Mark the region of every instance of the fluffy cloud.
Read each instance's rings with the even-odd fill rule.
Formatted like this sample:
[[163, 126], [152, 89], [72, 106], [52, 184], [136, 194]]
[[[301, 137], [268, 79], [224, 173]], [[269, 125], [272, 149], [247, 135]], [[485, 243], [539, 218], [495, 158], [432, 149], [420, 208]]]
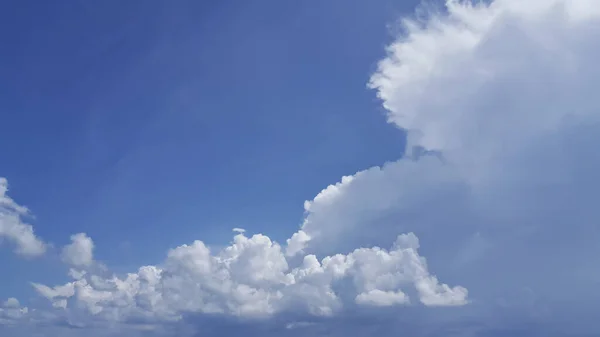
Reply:
[[600, 214], [595, 205], [600, 184], [596, 174], [600, 170], [599, 139], [600, 96], [595, 94], [600, 73], [597, 61], [600, 50], [595, 42], [600, 36], [600, 14], [592, 0], [523, 1], [517, 0], [498, 0], [475, 4], [450, 0], [441, 13], [403, 22], [405, 33], [388, 46], [388, 56], [381, 61], [369, 84], [376, 91], [388, 113], [388, 121], [408, 132], [407, 155], [401, 160], [360, 172], [326, 188], [305, 206], [307, 215], [300, 231], [289, 240], [288, 253], [345, 250], [368, 243], [380, 244], [394, 233], [412, 231], [423, 241], [422, 251], [438, 275], [466, 286], [475, 300], [497, 302], [530, 288], [536, 296], [558, 301], [584, 297], [600, 277], [597, 266], [591, 257], [600, 253], [598, 246]]
[[[409, 134], [405, 158], [345, 177], [305, 203], [306, 216], [300, 230], [283, 247], [263, 235], [245, 236], [241, 229], [229, 246], [214, 253], [201, 241], [171, 249], [163, 263], [121, 276], [102, 271], [72, 272], [73, 281], [57, 287], [34, 284], [36, 291], [52, 303], [54, 314], [75, 326], [93, 326], [95, 322], [126, 322], [130, 325], [190, 324], [203, 335], [243, 332], [255, 336], [271, 333], [295, 335], [369, 335], [403, 331], [412, 336], [545, 336], [551, 332], [572, 335], [597, 332], [591, 323], [600, 297], [596, 290], [600, 275], [595, 257], [600, 255], [600, 212], [596, 204], [600, 167], [600, 95], [596, 95], [600, 77], [599, 57], [600, 11], [593, 0], [498, 0], [474, 4], [449, 0], [444, 11], [403, 22], [404, 32], [388, 48], [370, 82], [388, 112], [388, 121]], [[281, 330], [266, 329], [264, 317], [294, 316]]]
[[[236, 317], [259, 318], [290, 312], [321, 316], [332, 316], [345, 305], [391, 306], [409, 304], [409, 296], [403, 291], [410, 288], [422, 304], [429, 306], [452, 306], [466, 304], [467, 290], [458, 286], [453, 288], [441, 283], [429, 273], [425, 259], [418, 254], [419, 242], [414, 234], [399, 235], [391, 250], [377, 248], [360, 248], [346, 255], [329, 256], [319, 260], [313, 255], [306, 255], [297, 267], [290, 267], [280, 245], [259, 234], [248, 237], [241, 233], [235, 236], [231, 245], [213, 254], [203, 242], [199, 241], [170, 250], [164, 263], [159, 266], [145, 266], [123, 277], [100, 275], [93, 273], [77, 274], [74, 281], [55, 287], [33, 284], [38, 293], [49, 300], [71, 324], [88, 325], [98, 321], [113, 322], [129, 322], [133, 321], [164, 322], [179, 320], [183, 314], [195, 313], [232, 315]], [[343, 294], [336, 290], [345, 287]]]
[[64, 247], [62, 253], [62, 258], [64, 262], [72, 266], [77, 267], [86, 267], [91, 265], [93, 261], [93, 256], [94, 244], [91, 238], [90, 238], [84, 233], [77, 233], [79, 234], [72, 235], [71, 238], [72, 243]]
[[10, 298], [0, 304], [0, 324], [14, 324], [24, 317], [28, 312], [28, 307], [21, 307], [20, 302], [15, 298]]
[[30, 257], [42, 255], [46, 250], [46, 246], [34, 233], [32, 226], [23, 222], [22, 217], [27, 216], [28, 212], [27, 208], [18, 204], [7, 195], [8, 189], [8, 181], [4, 178], [0, 176], [0, 240], [5, 237], [15, 245], [15, 252], [24, 256]]

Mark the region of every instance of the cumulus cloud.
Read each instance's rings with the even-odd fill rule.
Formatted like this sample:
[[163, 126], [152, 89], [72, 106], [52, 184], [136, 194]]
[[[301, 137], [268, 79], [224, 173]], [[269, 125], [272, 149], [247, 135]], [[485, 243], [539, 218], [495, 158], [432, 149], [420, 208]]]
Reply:
[[28, 312], [28, 307], [21, 307], [20, 302], [15, 298], [9, 298], [0, 305], [0, 324], [14, 324], [24, 317]]
[[[92, 272], [72, 273], [73, 281], [54, 287], [34, 283], [34, 287], [71, 325], [88, 326], [96, 322], [128, 322], [132, 324], [188, 322], [190, 317], [209, 317], [214, 324], [229, 316], [238, 320], [225, 322], [252, 336], [273, 333], [255, 319], [294, 314], [301, 318], [282, 325], [286, 334], [367, 336], [401, 330], [412, 336], [523, 336], [598, 332], [590, 323], [600, 297], [596, 290], [600, 275], [595, 256], [600, 255], [600, 214], [596, 205], [600, 167], [600, 95], [596, 94], [600, 77], [599, 57], [600, 11], [595, 0], [497, 0], [488, 2], [447, 1], [444, 10], [416, 19], [403, 21], [403, 32], [388, 48], [388, 52], [369, 82], [388, 112], [388, 121], [407, 133], [408, 145], [405, 158], [342, 178], [305, 203], [306, 216], [300, 228], [283, 247], [264, 235], [247, 236], [240, 230], [230, 245], [214, 253], [201, 240], [170, 250], [163, 264], [142, 267], [128, 275]], [[211, 331], [208, 325], [199, 327], [204, 335], [217, 334], [226, 330]], [[567, 320], [579, 321], [576, 327]]]
[[[595, 42], [600, 36], [600, 13], [592, 0], [559, 0], [545, 1], [496, 0], [491, 2], [448, 1], [444, 10], [415, 19], [403, 21], [404, 33], [387, 48], [387, 55], [379, 64], [369, 83], [382, 101], [388, 113], [388, 121], [407, 132], [407, 156], [397, 161], [362, 171], [328, 187], [306, 204], [307, 214], [301, 229], [289, 242], [289, 253], [348, 250], [368, 242], [379, 244], [395, 233], [413, 231], [423, 242], [422, 252], [438, 275], [461, 283], [469, 289], [474, 300], [499, 301], [528, 287], [537, 295], [559, 301], [582, 297], [600, 279], [597, 267], [590, 257], [600, 253], [598, 246], [600, 213], [594, 205], [600, 185], [597, 175], [600, 169], [599, 138], [600, 97], [595, 94], [600, 73], [597, 61], [600, 50]], [[558, 264], [562, 272], [554, 272]]]
[[28, 215], [29, 213], [27, 208], [16, 203], [13, 199], [8, 196], [8, 182], [6, 178], [0, 177], [0, 239], [5, 238], [12, 242], [15, 246], [15, 252], [23, 256], [32, 257], [42, 255], [46, 250], [46, 246], [43, 241], [38, 238], [35, 234], [32, 226], [22, 221], [22, 218]]
[[[419, 243], [414, 233], [399, 235], [390, 251], [376, 247], [357, 249], [346, 255], [339, 254], [318, 259], [313, 255], [306, 255], [298, 266], [290, 267], [280, 245], [259, 234], [248, 237], [239, 232], [230, 245], [215, 254], [201, 241], [171, 249], [161, 266], [145, 266], [123, 277], [90, 273], [78, 276], [72, 282], [54, 287], [33, 283], [35, 290], [50, 301], [54, 308], [61, 309], [69, 321], [84, 325], [100, 320], [107, 322], [154, 321], [167, 322], [181, 319], [182, 315], [191, 313], [232, 315], [236, 317], [259, 318], [290, 312], [321, 316], [332, 316], [345, 305], [364, 305], [387, 306], [409, 304], [409, 296], [403, 291], [411, 288], [421, 303], [427, 306], [452, 306], [466, 304], [467, 290], [459, 286], [453, 287], [441, 283], [429, 272], [425, 259], [418, 254]], [[343, 286], [347, 290], [342, 294], [335, 290]]]
[[77, 267], [85, 267], [90, 266], [93, 262], [93, 256], [94, 244], [91, 238], [84, 233], [77, 233], [79, 234], [72, 235], [71, 238], [72, 243], [64, 247], [62, 251], [62, 258], [64, 262], [72, 266]]

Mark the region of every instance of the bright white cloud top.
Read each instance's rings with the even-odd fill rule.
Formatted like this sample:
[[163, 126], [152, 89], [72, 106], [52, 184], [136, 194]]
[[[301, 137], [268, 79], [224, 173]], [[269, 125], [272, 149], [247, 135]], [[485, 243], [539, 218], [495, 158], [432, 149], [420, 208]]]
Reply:
[[[600, 8], [595, 0], [495, 0], [489, 4], [449, 1], [444, 11], [404, 22], [405, 32], [389, 45], [387, 57], [381, 61], [369, 84], [382, 100], [389, 122], [408, 132], [409, 144], [405, 158], [348, 176], [305, 203], [306, 216], [301, 228], [282, 247], [263, 234], [247, 236], [240, 229], [230, 246], [213, 253], [200, 241], [170, 249], [164, 262], [120, 277], [93, 265], [93, 240], [80, 233], [63, 252], [63, 260], [73, 267], [73, 281], [61, 286], [33, 285], [54, 306], [53, 314], [81, 326], [104, 322], [176, 321], [188, 313], [219, 314], [258, 319], [289, 312], [331, 317], [353, 306], [363, 308], [406, 306], [468, 306], [470, 300], [493, 307], [499, 304], [542, 313], [536, 299], [552, 304], [575, 300], [582, 308], [600, 298], [596, 290], [600, 272], [595, 257], [600, 255], [600, 209], [597, 205], [600, 165], [600, 95], [596, 94], [600, 83]], [[6, 180], [2, 180], [0, 235], [16, 241], [19, 252], [42, 253], [44, 245], [34, 236], [32, 229], [19, 221], [24, 210], [6, 196]], [[24, 317], [12, 313], [13, 321]]]

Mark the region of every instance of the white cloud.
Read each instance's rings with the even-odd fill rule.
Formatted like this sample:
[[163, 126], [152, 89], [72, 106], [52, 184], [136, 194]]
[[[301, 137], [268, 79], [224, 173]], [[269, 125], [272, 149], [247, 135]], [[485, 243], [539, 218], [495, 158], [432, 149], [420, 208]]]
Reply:
[[[306, 204], [307, 215], [297, 239], [289, 241], [290, 253], [347, 251], [370, 242], [379, 244], [400, 232], [414, 231], [423, 242], [422, 252], [438, 275], [446, 280], [455, 280], [470, 289], [469, 294], [474, 300], [494, 302], [525, 287], [534, 288], [537, 295], [557, 301], [580, 297], [600, 279], [600, 272], [590, 257], [600, 254], [598, 246], [600, 213], [595, 205], [600, 184], [600, 156], [597, 148], [600, 142], [600, 97], [596, 93], [600, 80], [600, 67], [596, 64], [600, 51], [596, 42], [600, 35], [600, 14], [589, 0], [522, 1], [518, 0], [496, 0], [490, 4], [449, 1], [446, 10], [417, 21], [405, 20], [403, 34], [388, 47], [388, 55], [380, 63], [369, 84], [377, 93], [388, 112], [389, 122], [408, 132], [410, 156], [382, 166], [367, 169], [330, 186]], [[553, 272], [558, 264], [562, 272]]]
[[311, 239], [311, 237], [307, 235], [305, 231], [301, 230], [295, 233], [287, 240], [286, 255], [289, 256], [293, 256], [303, 251], [303, 250], [307, 244]]
[[77, 233], [79, 234], [72, 235], [71, 238], [72, 243], [63, 247], [62, 254], [62, 258], [64, 262], [72, 266], [77, 267], [86, 267], [90, 266], [93, 262], [93, 256], [94, 244], [91, 238], [84, 233]]
[[403, 304], [408, 302], [408, 298], [403, 292], [399, 291], [383, 291], [378, 289], [374, 289], [367, 292], [360, 293], [356, 298], [356, 302], [362, 304], [378, 306], [389, 306], [397, 304]]
[[[74, 281], [55, 287], [33, 284], [39, 294], [51, 301], [53, 307], [62, 309], [72, 322], [77, 318], [78, 324], [90, 324], [90, 320], [117, 321], [154, 320], [163, 322], [177, 320], [185, 313], [222, 314], [254, 318], [289, 312], [304, 312], [311, 315], [328, 316], [337, 313], [345, 303], [344, 297], [355, 298], [358, 305], [396, 305], [408, 303], [408, 296], [401, 290], [412, 288], [424, 305], [461, 305], [466, 303], [467, 290], [461, 287], [451, 287], [440, 283], [429, 273], [425, 260], [418, 253], [418, 239], [412, 234], [400, 235], [390, 251], [375, 247], [357, 249], [349, 254], [325, 257], [320, 261], [313, 255], [305, 256], [301, 265], [293, 268], [289, 266], [281, 247], [267, 237], [259, 234], [248, 237], [239, 232], [230, 245], [214, 254], [200, 241], [178, 247], [169, 251], [165, 262], [159, 266], [146, 266], [123, 277], [91, 274], [77, 274]], [[351, 285], [349, 293], [339, 294], [333, 289], [344, 283]]]
[[19, 301], [15, 298], [8, 298], [3, 304], [4, 307], [7, 308], [16, 308], [20, 306], [20, 305]]
[[6, 238], [12, 242], [15, 246], [15, 252], [26, 257], [32, 257], [42, 255], [46, 250], [46, 246], [34, 233], [32, 226], [23, 222], [22, 217], [28, 215], [28, 209], [18, 204], [11, 198], [7, 195], [8, 189], [8, 181], [4, 178], [0, 176], [0, 239]]
[[21, 307], [20, 302], [15, 298], [9, 298], [0, 305], [0, 325], [5, 324], [11, 325], [16, 323], [28, 314], [28, 307]]

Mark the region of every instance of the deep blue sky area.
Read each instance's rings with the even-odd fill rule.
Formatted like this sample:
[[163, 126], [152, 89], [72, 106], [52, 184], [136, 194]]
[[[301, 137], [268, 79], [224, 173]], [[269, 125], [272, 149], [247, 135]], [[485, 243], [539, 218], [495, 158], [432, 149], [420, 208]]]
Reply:
[[[95, 239], [97, 259], [123, 271], [141, 264], [160, 262], [167, 249], [199, 239], [211, 244], [225, 244], [231, 237], [231, 227], [243, 227], [251, 233], [264, 232], [280, 242], [291, 235], [302, 220], [303, 202], [346, 175], [402, 156], [404, 135], [386, 123], [384, 113], [374, 94], [365, 85], [392, 38], [394, 20], [413, 10], [417, 1], [378, 0], [238, 1], [21, 1], [0, 3], [0, 131], [0, 175], [9, 179], [11, 197], [32, 209], [37, 234], [60, 247], [73, 233], [85, 232]], [[49, 258], [27, 264], [15, 264], [9, 249], [0, 252], [0, 274], [17, 267], [22, 270], [15, 279], [3, 279], [0, 297], [23, 294], [22, 282], [33, 281], [41, 268], [52, 274], [57, 264]], [[56, 271], [56, 281], [63, 280], [64, 270]]]

